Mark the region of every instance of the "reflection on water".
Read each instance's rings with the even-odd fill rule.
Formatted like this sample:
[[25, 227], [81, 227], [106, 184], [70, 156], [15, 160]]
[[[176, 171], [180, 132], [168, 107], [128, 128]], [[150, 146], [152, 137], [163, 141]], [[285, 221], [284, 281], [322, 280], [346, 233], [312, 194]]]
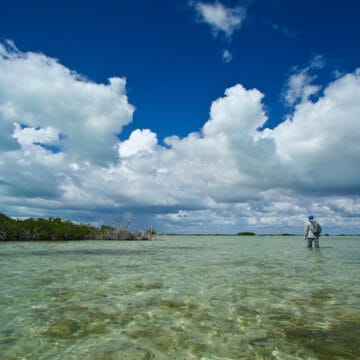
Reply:
[[7, 359], [263, 359], [360, 359], [360, 272], [360, 237], [323, 238], [321, 250], [308, 250], [300, 237], [183, 237], [175, 236], [149, 242], [100, 242], [96, 241], [57, 243], [0, 243], [0, 359]]

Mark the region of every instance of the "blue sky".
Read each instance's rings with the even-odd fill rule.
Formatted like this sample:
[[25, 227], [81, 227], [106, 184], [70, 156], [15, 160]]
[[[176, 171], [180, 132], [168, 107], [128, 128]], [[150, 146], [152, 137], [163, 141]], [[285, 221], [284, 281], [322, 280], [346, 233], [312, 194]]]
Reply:
[[360, 232], [359, 170], [359, 72], [360, 4], [356, 0], [312, 1], [129, 1], [3, 1], [0, 5], [0, 128], [2, 132], [0, 147], [0, 210], [14, 217], [59, 216], [77, 221], [103, 223], [116, 217], [131, 218], [135, 226], [147, 227], [151, 224], [160, 231], [179, 232], [235, 232], [245, 230], [260, 232], [301, 232], [307, 213], [314, 213], [331, 232]]

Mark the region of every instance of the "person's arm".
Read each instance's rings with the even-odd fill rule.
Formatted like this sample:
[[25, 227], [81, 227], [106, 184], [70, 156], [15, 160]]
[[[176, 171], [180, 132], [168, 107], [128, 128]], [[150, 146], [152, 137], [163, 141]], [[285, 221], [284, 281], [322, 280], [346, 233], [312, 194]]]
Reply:
[[310, 228], [309, 224], [307, 224], [305, 225], [304, 236], [305, 240], [309, 239], [308, 238], [309, 228]]

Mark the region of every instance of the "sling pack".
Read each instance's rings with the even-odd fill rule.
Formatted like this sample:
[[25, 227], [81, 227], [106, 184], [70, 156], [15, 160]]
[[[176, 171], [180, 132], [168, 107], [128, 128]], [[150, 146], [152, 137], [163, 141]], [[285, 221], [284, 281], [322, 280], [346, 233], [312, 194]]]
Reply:
[[322, 228], [321, 230], [321, 228], [320, 224], [318, 222], [314, 221], [315, 222], [312, 222], [311, 226], [311, 230], [313, 234], [317, 237], [320, 236]]

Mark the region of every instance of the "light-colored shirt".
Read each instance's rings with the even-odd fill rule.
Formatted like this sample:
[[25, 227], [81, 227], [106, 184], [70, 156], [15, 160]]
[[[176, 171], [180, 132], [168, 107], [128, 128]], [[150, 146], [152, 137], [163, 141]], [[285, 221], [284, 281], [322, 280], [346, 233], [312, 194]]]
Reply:
[[305, 238], [308, 238], [313, 239], [318, 238], [313, 234], [312, 230], [311, 232], [312, 226], [311, 221], [309, 221], [309, 222], [305, 224], [304, 234]]

